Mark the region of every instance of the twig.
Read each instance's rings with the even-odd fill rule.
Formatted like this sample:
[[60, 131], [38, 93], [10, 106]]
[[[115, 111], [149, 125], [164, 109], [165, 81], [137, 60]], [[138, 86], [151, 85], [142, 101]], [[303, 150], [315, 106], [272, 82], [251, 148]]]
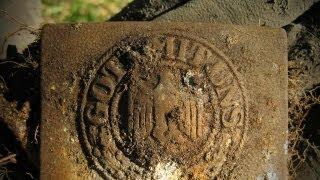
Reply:
[[26, 65], [21, 64], [23, 63], [18, 63], [14, 61], [2, 61], [1, 60], [0, 65], [3, 64], [9, 63], [16, 64], [18, 66], [28, 68], [32, 68]]
[[319, 87], [320, 89], [320, 86], [316, 86], [316, 87], [310, 90], [311, 93], [312, 91], [312, 93], [318, 89]]
[[5, 16], [9, 17], [9, 19], [11, 22], [19, 24], [21, 26], [23, 26], [30, 29], [36, 30], [38, 29], [30, 26], [29, 26], [16, 18], [10, 15], [9, 14], [8, 12], [4, 10], [0, 10], [0, 13], [4, 14]]
[[[1, 145], [7, 152], [9, 155], [10, 151], [9, 150], [5, 145], [1, 144]], [[3, 105], [3, 107], [4, 107], [4, 106]]]
[[20, 25], [20, 28], [15, 31], [11, 33], [6, 36], [5, 37], [1, 47], [0, 54], [3, 54], [6, 42], [7, 42], [10, 37], [19, 32], [23, 30], [26, 30], [30, 32], [30, 33], [37, 34], [37, 30], [38, 31], [41, 29], [39, 28], [32, 27], [22, 22], [16, 18], [11, 16], [10, 16], [8, 12], [4, 10], [0, 10], [0, 13], [5, 15], [5, 16], [9, 17], [9, 20], [14, 23], [16, 23]]
[[34, 179], [33, 175], [31, 173], [27, 172], [26, 171], [26, 175], [27, 175], [32, 179]]
[[15, 160], [16, 154], [11, 154], [7, 156], [0, 159], [0, 166], [10, 163], [10, 162], [15, 163], [16, 163], [16, 158]]
[[1, 180], [7, 178], [9, 180], [10, 179], [8, 175], [11, 171], [8, 171], [7, 168], [3, 167], [1, 167], [0, 170], [0, 178]]

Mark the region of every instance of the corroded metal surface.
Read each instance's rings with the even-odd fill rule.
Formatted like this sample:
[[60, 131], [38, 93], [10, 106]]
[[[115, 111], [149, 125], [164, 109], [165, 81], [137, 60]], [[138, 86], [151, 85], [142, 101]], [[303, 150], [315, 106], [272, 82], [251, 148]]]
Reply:
[[268, 176], [283, 178], [287, 176], [286, 159], [287, 108], [286, 40], [285, 35], [281, 30], [256, 27], [227, 26], [204, 23], [131, 23], [82, 24], [64, 25], [50, 25], [44, 28], [42, 67], [42, 129], [41, 176], [45, 179], [56, 178], [85, 179], [91, 178], [120, 179], [156, 179], [169, 176], [184, 179], [206, 179], [215, 177], [228, 178], [264, 178]]

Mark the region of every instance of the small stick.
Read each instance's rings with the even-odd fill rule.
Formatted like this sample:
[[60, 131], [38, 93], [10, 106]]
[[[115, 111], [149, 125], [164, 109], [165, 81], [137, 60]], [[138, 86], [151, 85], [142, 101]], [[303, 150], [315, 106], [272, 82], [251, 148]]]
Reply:
[[14, 61], [0, 61], [0, 66], [2, 64], [11, 63], [21, 67], [30, 68], [30, 67], [21, 63], [18, 63]]
[[36, 28], [29, 26], [16, 18], [12, 16], [10, 16], [8, 12], [4, 10], [0, 10], [1, 13], [10, 18], [10, 21], [14, 23], [20, 24], [20, 26], [23, 26], [30, 29], [36, 30], [38, 28]]
[[15, 156], [16, 158], [16, 154], [11, 154], [7, 156], [0, 159], [0, 166], [3, 165], [4, 165], [10, 162], [15, 163], [16, 161]]

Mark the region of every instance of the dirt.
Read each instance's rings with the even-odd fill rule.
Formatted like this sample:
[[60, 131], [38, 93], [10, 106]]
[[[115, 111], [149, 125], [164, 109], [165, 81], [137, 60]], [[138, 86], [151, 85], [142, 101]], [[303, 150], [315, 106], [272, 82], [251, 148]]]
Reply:
[[147, 21], [155, 19], [155, 18], [180, 6], [181, 6], [190, 1], [190, 0], [156, 0], [158, 1], [150, 0], [142, 0], [138, 1], [134, 1], [124, 8], [117, 14], [108, 20], [111, 21]]
[[166, 13], [156, 19], [156, 20], [171, 21], [203, 22], [209, 22], [233, 24], [242, 25], [264, 25], [272, 27], [281, 27], [287, 25], [293, 21], [301, 15], [315, 3], [318, 1], [316, 0], [301, 1], [299, 0], [276, 0], [258, 1], [244, 0], [240, 1], [228, 0], [219, 1], [203, 0], [192, 0], [187, 2], [185, 6], [181, 6], [177, 8], [173, 11]]
[[24, 51], [23, 54], [19, 54], [14, 46], [9, 46], [7, 50], [7, 59], [2, 61], [0, 68], [0, 75], [1, 79], [0, 84], [2, 92], [0, 99], [1, 106], [1, 118], [0, 116], [1, 128], [3, 133], [0, 137], [1, 141], [1, 153], [2, 157], [11, 154], [16, 154], [17, 163], [9, 164], [8, 166], [4, 166], [1, 172], [3, 176], [8, 176], [12, 178], [25, 178], [30, 179], [37, 178], [39, 174], [39, 148], [40, 140], [39, 136], [40, 128], [40, 118], [39, 71], [38, 65], [40, 61], [40, 52], [39, 43], [36, 42], [29, 45], [29, 48]]
[[292, 160], [290, 164], [292, 174], [297, 176], [298, 179], [319, 179], [320, 175], [319, 171], [320, 153], [319, 147], [320, 143], [319, 140], [320, 136], [319, 131], [319, 99], [320, 91], [319, 87], [320, 83], [320, 60], [319, 51], [320, 53], [319, 38], [319, 14], [320, 4], [317, 4], [305, 13], [305, 15], [298, 18], [291, 24], [285, 27], [288, 34], [289, 42], [289, 79], [289, 113], [291, 120], [289, 127], [290, 128], [291, 140], [290, 148], [292, 156]]

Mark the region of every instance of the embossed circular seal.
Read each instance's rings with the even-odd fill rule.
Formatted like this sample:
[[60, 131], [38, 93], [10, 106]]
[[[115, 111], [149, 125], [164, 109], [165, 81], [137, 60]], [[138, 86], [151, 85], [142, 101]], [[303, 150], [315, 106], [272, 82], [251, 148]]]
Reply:
[[230, 60], [220, 51], [212, 45], [200, 38], [175, 32], [166, 32], [125, 38], [103, 56], [94, 70], [90, 71], [90, 78], [86, 85], [81, 99], [80, 116], [80, 138], [89, 161], [102, 177], [109, 179], [125, 179], [132, 178], [139, 179], [154, 178], [162, 167], [173, 166], [179, 178], [212, 178], [222, 173], [227, 174], [232, 170], [232, 162], [240, 151], [244, 140], [248, 118], [245, 91], [240, 78]]

